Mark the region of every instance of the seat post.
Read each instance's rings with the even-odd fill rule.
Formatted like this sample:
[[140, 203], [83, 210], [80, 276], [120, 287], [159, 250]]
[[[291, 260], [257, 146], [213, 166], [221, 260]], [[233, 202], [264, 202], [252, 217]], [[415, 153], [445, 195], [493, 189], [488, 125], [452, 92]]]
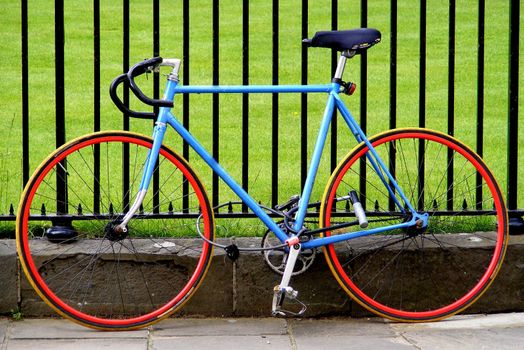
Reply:
[[344, 50], [346, 51], [342, 51], [338, 63], [334, 78], [332, 79], [337, 80], [342, 80], [342, 76], [344, 71], [347, 59], [350, 58], [354, 57], [356, 55], [356, 51], [354, 50]]
[[337, 67], [333, 79], [341, 80], [345, 67], [347, 59], [347, 57], [342, 54], [339, 59]]

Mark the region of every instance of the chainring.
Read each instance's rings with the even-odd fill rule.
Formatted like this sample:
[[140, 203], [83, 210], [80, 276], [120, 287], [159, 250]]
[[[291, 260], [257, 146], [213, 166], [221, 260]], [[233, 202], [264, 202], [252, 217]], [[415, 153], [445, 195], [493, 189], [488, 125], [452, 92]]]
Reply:
[[[269, 267], [275, 272], [281, 275], [283, 275], [288, 256], [288, 247], [281, 247], [269, 250], [263, 250], [262, 252], [264, 260]], [[311, 267], [316, 257], [316, 249], [309, 249], [301, 252], [296, 261], [292, 275], [295, 276], [303, 273]], [[280, 241], [269, 229], [264, 235], [261, 242], [262, 248], [269, 248], [281, 245]], [[283, 223], [279, 225], [284, 231], [286, 229]]]

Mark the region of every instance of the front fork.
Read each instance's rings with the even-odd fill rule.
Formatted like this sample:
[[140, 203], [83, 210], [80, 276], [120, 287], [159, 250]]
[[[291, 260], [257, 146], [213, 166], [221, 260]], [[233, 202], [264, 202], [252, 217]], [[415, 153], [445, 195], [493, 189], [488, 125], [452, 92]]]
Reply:
[[162, 122], [157, 121], [154, 128], [153, 135], [153, 143], [152, 147], [149, 151], [145, 162], [144, 169], [138, 193], [131, 207], [122, 220], [114, 229], [117, 232], [127, 232], [127, 224], [138, 210], [144, 199], [148, 189], [158, 158], [160, 150], [166, 130], [166, 124]]

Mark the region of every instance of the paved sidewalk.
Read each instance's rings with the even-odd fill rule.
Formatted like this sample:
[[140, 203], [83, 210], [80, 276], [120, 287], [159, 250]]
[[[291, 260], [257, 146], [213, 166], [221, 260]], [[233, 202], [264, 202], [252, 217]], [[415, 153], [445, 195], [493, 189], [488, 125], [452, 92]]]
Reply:
[[165, 320], [148, 329], [128, 332], [103, 332], [87, 329], [62, 319], [28, 319], [21, 321], [14, 321], [7, 319], [0, 319], [1, 350], [28, 349], [70, 349], [74, 350], [89, 349], [141, 350], [186, 349], [194, 350], [203, 349], [247, 349], [251, 350], [264, 349], [423, 349], [511, 349], [524, 348], [524, 313], [510, 313], [508, 314], [457, 316], [442, 322], [419, 324], [406, 324], [394, 323], [377, 318], [365, 319], [276, 319], [272, 318], [202, 319], [189, 318]]

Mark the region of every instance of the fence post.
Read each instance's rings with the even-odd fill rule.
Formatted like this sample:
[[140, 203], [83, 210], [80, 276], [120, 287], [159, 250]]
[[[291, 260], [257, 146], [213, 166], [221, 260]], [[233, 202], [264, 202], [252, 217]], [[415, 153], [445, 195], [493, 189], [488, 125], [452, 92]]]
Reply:
[[[189, 85], [190, 80], [189, 78], [190, 72], [189, 68], [190, 64], [190, 59], [189, 40], [190, 34], [189, 27], [190, 21], [189, 0], [184, 0], [182, 5], [183, 45], [183, 61], [184, 63], [182, 67], [183, 71], [182, 76], [182, 81], [183, 85]], [[184, 94], [182, 97], [183, 103], [182, 117], [184, 126], [188, 131], [190, 126], [189, 94]], [[189, 193], [189, 184], [185, 181], [183, 184], [183, 195], [182, 205], [184, 212], [188, 212], [187, 207], [188, 209], [189, 202], [187, 194]], [[182, 147], [183, 156], [188, 162], [190, 157], [189, 149], [189, 145], [185, 140]]]
[[[212, 70], [213, 74], [212, 81], [212, 85], [219, 85], [219, 12], [219, 4], [218, 0], [213, 0], [212, 5], [212, 35], [213, 39], [212, 46]], [[220, 130], [219, 95], [214, 93], [212, 96], [212, 155], [215, 160], [219, 161], [220, 139], [219, 135]], [[212, 178], [212, 205], [216, 207], [219, 203], [219, 176], [213, 171]]]
[[[65, 43], [64, 22], [64, 4], [63, 0], [55, 0], [55, 92], [55, 125], [56, 129], [55, 133], [56, 147], [59, 147], [65, 143], [66, 136], [65, 125], [65, 121], [64, 60], [64, 47]], [[67, 162], [65, 159], [60, 162], [61, 166], [57, 167], [56, 172], [56, 214], [68, 214], [68, 196], [67, 173]], [[67, 237], [71, 238], [76, 237], [76, 233], [71, 225], [71, 220], [67, 218], [63, 218], [59, 217], [52, 220], [52, 226], [46, 230], [46, 236], [50, 239], [53, 237]]]
[[[518, 94], [519, 72], [519, 32], [520, 0], [512, 0], [510, 6], [509, 37], [509, 85], [508, 89], [509, 99], [508, 124], [508, 147], [507, 152], [508, 156], [507, 193], [508, 210], [511, 212], [517, 209], [518, 179]], [[524, 234], [524, 222], [523, 217], [510, 217], [510, 232], [514, 234]]]
[[[479, 0], [478, 11], [478, 36], [477, 40], [478, 44], [477, 63], [477, 121], [476, 150], [480, 157], [483, 157], [484, 125], [484, 86], [485, 76], [484, 78], [485, 52], [484, 46], [485, 40], [484, 38], [485, 34], [485, 0]], [[481, 210], [483, 206], [482, 183], [482, 178], [479, 172], [476, 176], [476, 209]]]
[[21, 53], [22, 61], [22, 151], [23, 155], [22, 162], [22, 173], [23, 187], [29, 179], [29, 120], [28, 85], [28, 30], [27, 32], [28, 24], [28, 13], [27, 0], [22, 0], [21, 5], [21, 37], [22, 55]]
[[[243, 92], [242, 97], [242, 187], [247, 193], [249, 190], [249, 114], [249, 94]], [[242, 17], [242, 82], [245, 86], [249, 84], [249, 0], [244, 0], [242, 6], [243, 10]], [[248, 210], [247, 204], [242, 204], [242, 212], [246, 213]]]
[[[300, 172], [301, 176], [300, 187], [302, 192], [306, 180], [307, 172], [307, 152], [308, 148], [307, 117], [308, 112], [307, 103], [308, 98], [306, 93], [301, 93], [301, 124], [300, 128], [301, 132], [301, 157], [300, 155], [301, 163], [301, 168]], [[301, 84], [306, 85], [308, 80], [308, 52], [307, 48], [304, 44], [301, 49]], [[308, 29], [308, 0], [302, 0], [301, 27], [301, 38], [309, 38]]]
[[[331, 174], [335, 169], [338, 163], [338, 159], [337, 154], [338, 149], [337, 145], [338, 141], [338, 118], [336, 117], [337, 113], [336, 109], [334, 109], [333, 114], [331, 121], [331, 135], [330, 168]], [[338, 0], [332, 0], [331, 5], [331, 30], [338, 30]], [[338, 62], [338, 53], [336, 50], [332, 50], [331, 55], [331, 70], [330, 79], [334, 76], [337, 66]]]
[[[57, 148], [65, 143], [65, 104], [64, 81], [64, 5], [63, 0], [55, 0], [55, 122], [56, 132], [55, 139]], [[68, 214], [67, 193], [67, 182], [66, 173], [67, 165], [64, 161], [57, 171], [56, 186], [57, 184], [57, 213]]]
[[[391, 0], [390, 27], [390, 75], [389, 80], [390, 88], [389, 97], [390, 101], [389, 112], [389, 128], [393, 129], [397, 127], [397, 41], [398, 19], [397, 0]], [[396, 170], [396, 157], [390, 155], [389, 164], [389, 170], [392, 175], [395, 176]], [[395, 203], [392, 196], [389, 196], [388, 203], [388, 207], [391, 212], [395, 209]], [[391, 155], [395, 154], [392, 143], [389, 150]]]
[[[360, 122], [360, 126], [364, 133], [367, 133], [367, 55], [366, 51], [363, 51], [360, 56]], [[359, 181], [360, 199], [363, 209], [366, 210], [367, 182], [366, 183], [367, 171], [366, 162], [363, 157], [360, 161], [360, 166], [359, 171], [360, 177]], [[361, 11], [360, 26], [364, 28], [367, 27], [367, 19], [368, 7], [367, 0], [361, 0], [360, 7], [361, 5]]]
[[[271, 165], [272, 173], [272, 178], [271, 182], [272, 186], [272, 193], [271, 206], [274, 207], [278, 204], [278, 194], [279, 190], [278, 181], [279, 137], [279, 114], [278, 110], [279, 106], [279, 98], [277, 92], [272, 95], [272, 167]], [[272, 26], [273, 30], [272, 37], [272, 85], [279, 85], [279, 77], [278, 79], [279, 71], [279, 0], [273, 0], [272, 7]]]

